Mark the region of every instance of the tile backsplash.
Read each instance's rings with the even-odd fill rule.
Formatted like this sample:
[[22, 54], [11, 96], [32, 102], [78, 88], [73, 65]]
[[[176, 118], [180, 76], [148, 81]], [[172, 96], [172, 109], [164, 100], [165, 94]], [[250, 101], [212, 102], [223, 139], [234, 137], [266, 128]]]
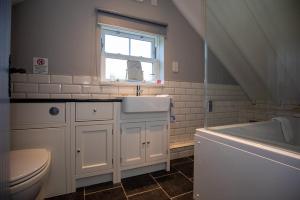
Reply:
[[[135, 85], [113, 84], [101, 84], [100, 80], [96, 77], [86, 76], [43, 75], [31, 74], [11, 74], [12, 88], [12, 98], [79, 98], [83, 99], [92, 98], [111, 98], [129, 95], [135, 95], [136, 90]], [[196, 128], [200, 128], [204, 126], [204, 83], [169, 81], [165, 81], [163, 85], [142, 85], [141, 88], [143, 91], [142, 95], [150, 95], [167, 94], [171, 95], [174, 101], [175, 107], [176, 122], [171, 124], [171, 131], [170, 138], [171, 146], [176, 146], [172, 152], [172, 158], [176, 158], [191, 155], [193, 152], [191, 145], [186, 146], [183, 144], [192, 144], [194, 132]], [[239, 122], [239, 111], [246, 108], [251, 105], [247, 97], [238, 85], [231, 85], [209, 84], [207, 94], [213, 102], [213, 112], [207, 114], [207, 123], [212, 126]]]

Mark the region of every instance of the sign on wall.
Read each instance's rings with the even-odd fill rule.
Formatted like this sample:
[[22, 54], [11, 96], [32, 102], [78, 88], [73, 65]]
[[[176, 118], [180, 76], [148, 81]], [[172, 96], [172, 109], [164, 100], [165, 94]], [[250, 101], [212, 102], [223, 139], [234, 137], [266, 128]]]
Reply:
[[33, 60], [33, 73], [36, 74], [48, 74], [48, 58], [34, 57]]

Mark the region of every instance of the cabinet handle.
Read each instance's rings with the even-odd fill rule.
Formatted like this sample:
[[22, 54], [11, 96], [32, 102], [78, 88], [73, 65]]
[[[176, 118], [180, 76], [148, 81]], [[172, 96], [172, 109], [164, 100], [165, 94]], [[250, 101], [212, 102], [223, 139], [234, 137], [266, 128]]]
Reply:
[[150, 144], [150, 141], [148, 141], [147, 144]]
[[80, 153], [82, 151], [79, 149], [77, 149], [77, 153]]
[[59, 108], [55, 107], [51, 107], [49, 110], [49, 114], [53, 116], [55, 116], [59, 114]]
[[145, 145], [146, 143], [147, 142], [143, 142], [142, 145]]
[[93, 111], [93, 113], [96, 113], [97, 111], [98, 110], [94, 108]]

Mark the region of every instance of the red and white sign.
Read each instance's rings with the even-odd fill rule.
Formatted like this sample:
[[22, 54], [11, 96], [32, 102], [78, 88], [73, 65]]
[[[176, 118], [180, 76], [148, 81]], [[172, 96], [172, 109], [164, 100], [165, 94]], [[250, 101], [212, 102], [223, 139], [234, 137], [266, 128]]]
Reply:
[[33, 60], [33, 73], [38, 74], [48, 74], [48, 58], [34, 57]]

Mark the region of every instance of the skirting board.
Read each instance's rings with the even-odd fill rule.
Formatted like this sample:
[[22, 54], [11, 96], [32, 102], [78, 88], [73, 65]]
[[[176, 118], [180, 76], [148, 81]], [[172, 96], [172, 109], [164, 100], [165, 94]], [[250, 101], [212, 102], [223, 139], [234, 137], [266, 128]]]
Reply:
[[108, 174], [106, 174], [95, 176], [90, 177], [82, 178], [76, 180], [76, 188], [77, 188], [93, 185], [106, 182], [112, 181], [112, 173]]
[[137, 168], [131, 169], [122, 171], [121, 174], [121, 178], [125, 178], [139, 175], [144, 174], [150, 173], [156, 171], [165, 170], [166, 168], [166, 163], [160, 163], [158, 164], [153, 165]]
[[[125, 178], [140, 175], [150, 173], [156, 171], [165, 170], [166, 168], [166, 163], [160, 163], [154, 165], [136, 168], [122, 171], [121, 174], [121, 178]], [[110, 173], [111, 174], [107, 174], [89, 177], [85, 178], [81, 178], [76, 180], [76, 188], [78, 188], [92, 185], [107, 182], [112, 181], [112, 174]]]

